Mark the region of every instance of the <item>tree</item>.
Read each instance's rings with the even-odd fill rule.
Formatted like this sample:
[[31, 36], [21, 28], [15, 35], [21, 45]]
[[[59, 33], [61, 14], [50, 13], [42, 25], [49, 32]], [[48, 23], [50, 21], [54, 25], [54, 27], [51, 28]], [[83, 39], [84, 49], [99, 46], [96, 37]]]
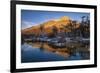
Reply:
[[56, 26], [53, 26], [52, 29], [54, 36], [56, 36], [58, 32], [58, 30]]
[[65, 34], [67, 30], [69, 30], [68, 35], [69, 36], [71, 37], [71, 35], [72, 37], [76, 28], [76, 21], [72, 21], [70, 20], [68, 24], [63, 26], [65, 29]]
[[73, 27], [72, 25], [73, 30], [72, 28], [73, 36], [76, 37], [76, 25], [77, 21], [72, 21]]
[[81, 19], [82, 17], [82, 21], [80, 22], [84, 23], [85, 21], [85, 17], [87, 16], [82, 16]]
[[43, 34], [44, 30], [43, 32], [44, 28], [44, 25], [42, 24], [40, 24], [40, 32], [41, 30], [40, 35], [44, 35]]
[[82, 20], [80, 24], [82, 24], [80, 26], [80, 30], [82, 37], [89, 37], [90, 33], [90, 21], [88, 16], [82, 16]]

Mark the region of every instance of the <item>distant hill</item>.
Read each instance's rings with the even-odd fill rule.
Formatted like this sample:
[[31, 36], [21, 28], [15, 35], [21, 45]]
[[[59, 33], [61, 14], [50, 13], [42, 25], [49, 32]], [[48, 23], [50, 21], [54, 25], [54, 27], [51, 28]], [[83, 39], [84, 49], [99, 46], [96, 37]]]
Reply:
[[[65, 26], [70, 26], [70, 23], [72, 23], [72, 19], [71, 21], [70, 17], [66, 16], [64, 16], [58, 19], [48, 21], [43, 23], [36, 26], [31, 26], [33, 27], [27, 28], [22, 30], [22, 34], [28, 34], [26, 35], [33, 34], [38, 35], [42, 32], [46, 34], [48, 34], [48, 35], [53, 33], [53, 28], [56, 28], [57, 30], [57, 32], [64, 31], [65, 31], [64, 25]], [[80, 25], [78, 21], [76, 24], [76, 28], [78, 28]], [[70, 31], [70, 30], [66, 28], [66, 32]], [[71, 26], [74, 27], [74, 25]]]

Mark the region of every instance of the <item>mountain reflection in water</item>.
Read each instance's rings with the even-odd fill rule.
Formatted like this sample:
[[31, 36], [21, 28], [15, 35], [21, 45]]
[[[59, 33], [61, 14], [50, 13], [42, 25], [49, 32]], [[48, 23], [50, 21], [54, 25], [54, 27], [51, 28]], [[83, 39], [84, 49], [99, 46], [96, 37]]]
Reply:
[[22, 63], [31, 62], [40, 62], [55, 61], [60, 61], [75, 60], [84, 60], [89, 59], [90, 56], [89, 53], [90, 55], [89, 48], [83, 47], [78, 47], [78, 46], [73, 48], [71, 47], [59, 48], [55, 48], [51, 46], [46, 43], [36, 42], [35, 43], [31, 42], [27, 42], [27, 43], [22, 44], [21, 49], [21, 61]]

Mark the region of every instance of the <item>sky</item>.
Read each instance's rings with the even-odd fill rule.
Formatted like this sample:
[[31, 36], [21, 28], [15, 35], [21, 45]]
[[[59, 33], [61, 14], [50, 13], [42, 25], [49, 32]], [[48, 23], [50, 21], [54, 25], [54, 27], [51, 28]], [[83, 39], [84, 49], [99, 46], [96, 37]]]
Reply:
[[21, 10], [21, 28], [23, 29], [28, 28], [32, 26], [38, 25], [42, 23], [46, 22], [50, 20], [58, 19], [64, 16], [68, 16], [69, 17], [73, 20], [81, 21], [81, 17], [83, 16], [87, 16], [90, 17], [90, 14], [89, 13], [85, 13], [73, 12], [60, 12], [56, 11], [58, 12], [54, 11], [44, 11], [30, 10]]

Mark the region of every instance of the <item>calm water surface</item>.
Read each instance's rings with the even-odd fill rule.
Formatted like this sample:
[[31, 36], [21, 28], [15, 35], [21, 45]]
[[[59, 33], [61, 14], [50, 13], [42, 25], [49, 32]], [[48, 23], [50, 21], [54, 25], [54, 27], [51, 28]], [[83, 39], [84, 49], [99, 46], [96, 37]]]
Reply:
[[82, 47], [84, 48], [80, 48], [78, 47], [73, 49], [71, 48], [54, 48], [49, 45], [46, 43], [37, 43], [39, 42], [35, 43], [29, 42], [31, 43], [26, 43], [22, 44], [21, 49], [21, 61], [22, 63], [31, 62], [42, 62], [53, 61], [57, 61], [72, 60], [82, 60], [89, 59], [89, 49]]

